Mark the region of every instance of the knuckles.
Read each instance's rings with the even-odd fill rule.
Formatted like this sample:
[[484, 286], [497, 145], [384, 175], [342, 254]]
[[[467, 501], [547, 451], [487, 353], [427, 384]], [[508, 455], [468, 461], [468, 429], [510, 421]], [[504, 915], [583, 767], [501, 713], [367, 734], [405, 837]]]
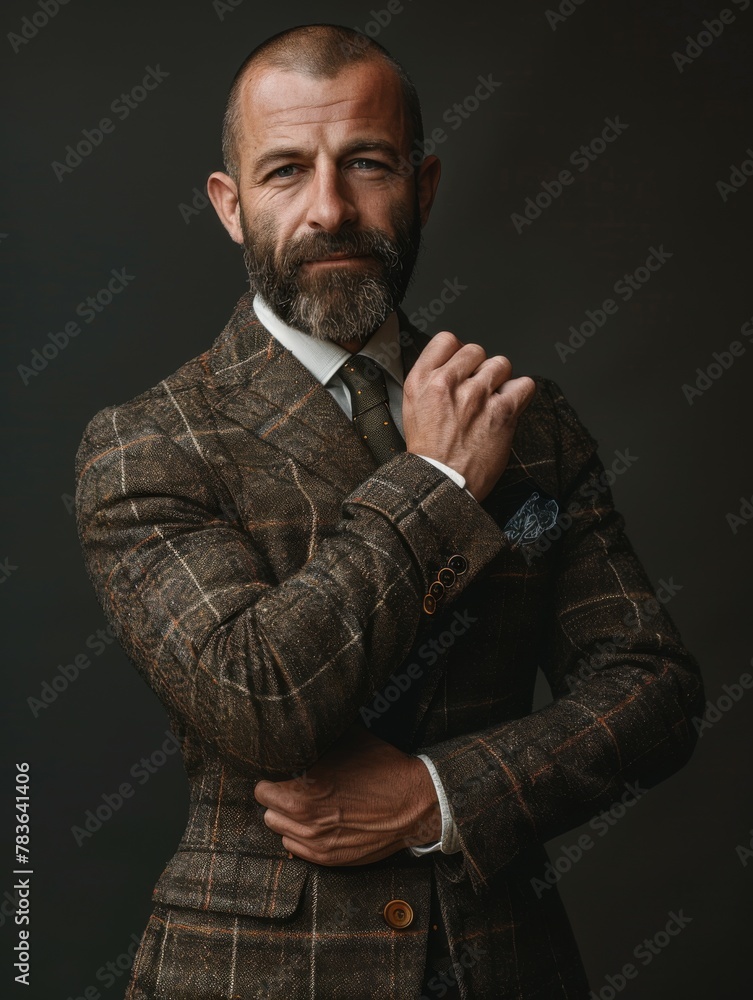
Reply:
[[432, 336], [431, 341], [434, 342], [446, 342], [451, 345], [462, 345], [462, 343], [456, 335], [449, 331], [445, 330], [439, 332]]
[[427, 380], [427, 391], [438, 391], [445, 393], [449, 391], [454, 384], [454, 381], [447, 369], [443, 367], [433, 371]]
[[458, 353], [464, 352], [469, 355], [476, 355], [481, 357], [481, 362], [486, 359], [487, 355], [485, 350], [482, 345], [475, 343], [469, 343], [463, 345]]

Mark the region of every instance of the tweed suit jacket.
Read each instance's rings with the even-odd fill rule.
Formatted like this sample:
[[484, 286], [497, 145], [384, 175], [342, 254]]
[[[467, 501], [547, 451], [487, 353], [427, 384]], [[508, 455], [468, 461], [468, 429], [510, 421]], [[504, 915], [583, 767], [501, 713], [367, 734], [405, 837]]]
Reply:
[[[134, 400], [101, 410], [87, 426], [76, 458], [76, 517], [86, 566], [100, 602], [130, 659], [163, 704], [178, 738], [191, 789], [186, 832], [154, 889], [154, 909], [137, 955], [128, 996], [133, 1000], [243, 997], [417, 999], [426, 950], [431, 878], [436, 884], [463, 998], [579, 998], [588, 996], [587, 980], [557, 889], [534, 890], [547, 859], [543, 844], [614, 804], [633, 781], [648, 789], [687, 762], [697, 737], [689, 720], [704, 706], [701, 676], [627, 539], [592, 438], [554, 382], [537, 376], [535, 396], [519, 420], [510, 465], [482, 504], [417, 455], [402, 453], [379, 467], [329, 392], [257, 321], [248, 292], [210, 349]], [[421, 668], [420, 696], [405, 726], [403, 748], [430, 755], [447, 792], [462, 850], [414, 857], [407, 849], [373, 865], [329, 867], [289, 857], [252, 794], [255, 781], [299, 776], [342, 736], [390, 679], [412, 662]], [[528, 476], [558, 501], [562, 517], [557, 527], [532, 547], [510, 542], [502, 530], [504, 491]], [[428, 616], [422, 600], [437, 572], [459, 553], [468, 565]], [[382, 916], [387, 901], [407, 900], [415, 916], [409, 926], [396, 930]], [[399, 313], [407, 355], [414, 360], [428, 341]], [[532, 714], [537, 668], [546, 674], [554, 701]]]

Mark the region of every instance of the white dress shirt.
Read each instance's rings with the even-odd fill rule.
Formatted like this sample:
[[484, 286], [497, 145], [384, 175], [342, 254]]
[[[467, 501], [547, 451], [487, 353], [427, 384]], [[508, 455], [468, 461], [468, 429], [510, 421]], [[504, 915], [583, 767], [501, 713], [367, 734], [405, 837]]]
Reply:
[[[342, 365], [352, 354], [347, 349], [329, 340], [320, 340], [289, 326], [277, 316], [257, 293], [253, 302], [254, 312], [264, 327], [306, 367], [309, 371], [329, 392], [348, 417], [353, 417], [349, 392], [337, 373]], [[377, 363], [385, 374], [391, 414], [398, 429], [403, 437], [402, 402], [404, 376], [397, 315], [394, 310], [358, 353]], [[439, 802], [442, 820], [441, 839], [433, 844], [409, 848], [415, 856], [440, 850], [444, 853], [455, 853], [461, 849], [444, 788], [431, 760], [424, 754], [415, 755], [424, 762], [432, 778]], [[461, 489], [465, 489], [465, 478], [453, 469], [432, 458], [420, 456], [450, 477]]]

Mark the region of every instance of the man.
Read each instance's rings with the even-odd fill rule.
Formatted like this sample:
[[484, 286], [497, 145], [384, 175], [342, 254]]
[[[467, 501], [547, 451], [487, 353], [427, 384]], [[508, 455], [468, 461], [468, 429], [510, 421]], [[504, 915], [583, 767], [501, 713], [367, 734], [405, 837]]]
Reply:
[[[410, 157], [422, 142], [420, 108], [409, 78], [381, 47], [347, 28], [316, 24], [286, 31], [255, 49], [236, 76], [228, 103], [223, 140], [226, 170], [211, 175], [207, 190], [223, 225], [244, 251], [252, 286], [212, 348], [130, 403], [104, 409], [88, 425], [77, 458], [77, 516], [87, 566], [102, 605], [130, 657], [167, 708], [192, 786], [185, 836], [154, 890], [155, 906], [134, 965], [128, 998], [295, 998], [587, 997], [588, 984], [556, 888], [536, 889], [547, 859], [542, 844], [609, 806], [637, 782], [647, 789], [687, 761], [696, 739], [689, 720], [704, 704], [699, 673], [624, 535], [593, 440], [552, 381], [512, 376], [510, 361], [443, 331], [430, 340], [411, 327], [401, 309], [440, 177], [437, 157]], [[553, 703], [532, 714], [534, 679], [540, 666], [552, 687]]]

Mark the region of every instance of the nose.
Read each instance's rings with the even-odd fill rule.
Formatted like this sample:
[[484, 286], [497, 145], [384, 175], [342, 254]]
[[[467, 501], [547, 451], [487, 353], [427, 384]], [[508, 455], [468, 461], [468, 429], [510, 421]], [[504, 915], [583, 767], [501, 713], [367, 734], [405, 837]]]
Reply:
[[353, 197], [345, 179], [335, 164], [317, 165], [309, 186], [309, 200], [307, 208], [307, 223], [311, 228], [336, 234], [344, 225], [356, 223], [357, 211]]

